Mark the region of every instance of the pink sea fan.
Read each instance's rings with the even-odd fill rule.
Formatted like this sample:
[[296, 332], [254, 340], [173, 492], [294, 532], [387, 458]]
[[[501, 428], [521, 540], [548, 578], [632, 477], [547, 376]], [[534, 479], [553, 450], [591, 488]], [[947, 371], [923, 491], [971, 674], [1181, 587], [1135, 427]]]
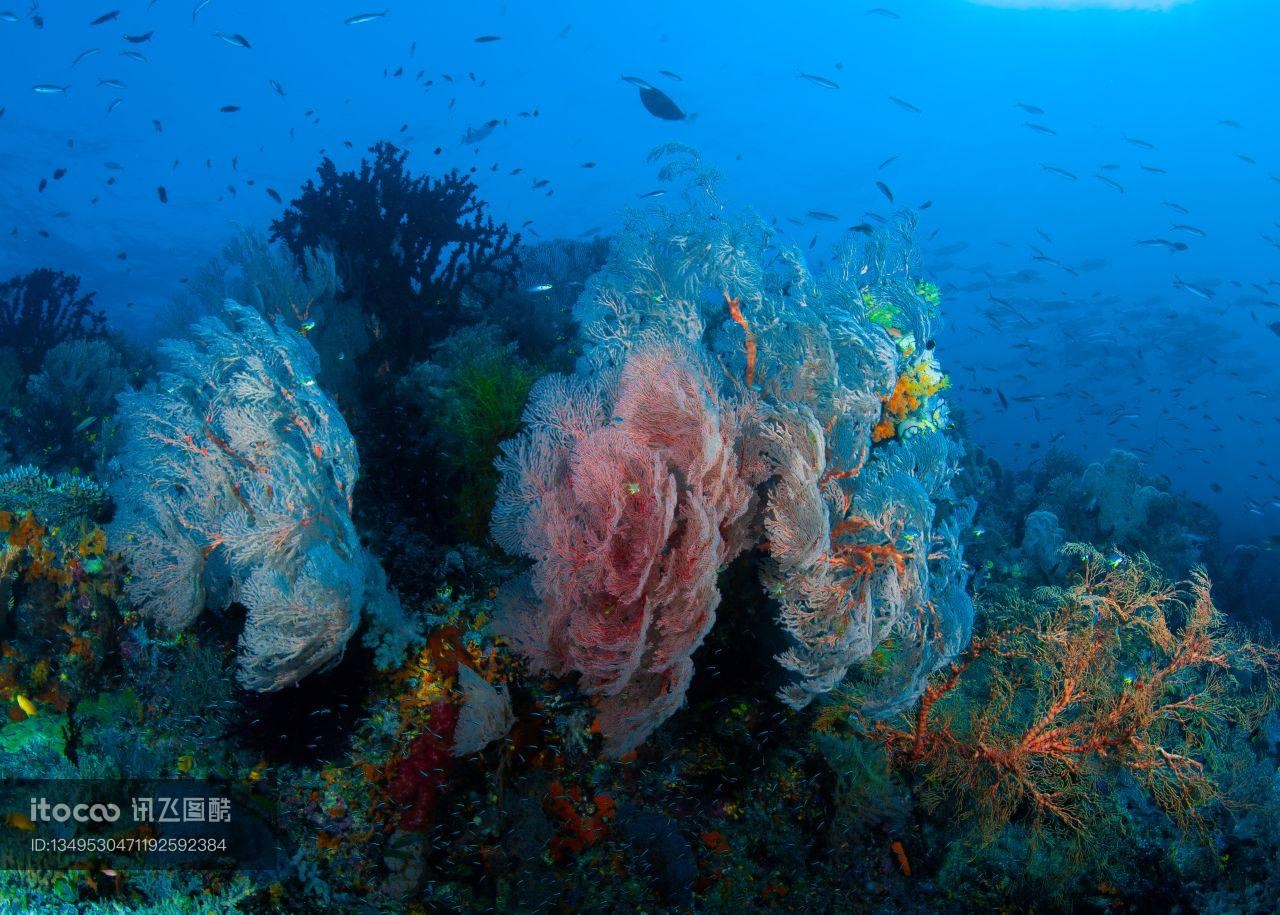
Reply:
[[555, 674], [580, 673], [582, 689], [596, 697], [607, 750], [620, 755], [640, 743], [680, 705], [693, 672], [690, 657], [710, 629], [719, 599], [716, 574], [748, 545], [747, 528], [754, 514], [756, 486], [768, 471], [742, 431], [756, 419], [756, 402], [719, 395], [706, 363], [679, 345], [654, 343], [630, 352], [618, 376], [607, 383], [548, 377], [533, 390], [524, 433], [506, 445], [497, 465], [503, 474], [494, 519], [494, 536], [504, 548], [535, 560], [529, 578], [508, 591], [497, 625], [535, 668]]

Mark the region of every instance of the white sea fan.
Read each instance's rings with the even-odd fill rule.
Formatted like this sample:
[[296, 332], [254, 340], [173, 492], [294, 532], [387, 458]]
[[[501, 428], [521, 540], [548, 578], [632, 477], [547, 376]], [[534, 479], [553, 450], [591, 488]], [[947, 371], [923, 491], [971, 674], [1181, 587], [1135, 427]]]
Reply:
[[228, 299], [220, 316], [206, 318], [192, 327], [192, 340], [163, 344], [167, 367], [154, 391], [121, 396], [119, 418], [124, 432], [119, 474], [111, 488], [119, 509], [109, 533], [130, 562], [129, 597], [145, 614], [171, 629], [190, 625], [210, 601], [223, 606], [234, 598], [248, 606], [248, 618], [240, 642], [239, 679], [246, 688], [262, 691], [280, 689], [337, 660], [358, 624], [362, 609], [370, 606], [394, 618], [375, 621], [378, 626], [406, 626], [397, 601], [387, 598], [385, 578], [360, 543], [351, 519], [351, 497], [359, 470], [354, 440], [334, 401], [316, 384], [317, 356], [300, 334]]
[[456, 726], [452, 754], [456, 757], [462, 757], [478, 752], [491, 743], [506, 736], [514, 723], [507, 687], [504, 683], [499, 687], [494, 687], [468, 666], [460, 664], [458, 668], [458, 686], [463, 694], [463, 702]]

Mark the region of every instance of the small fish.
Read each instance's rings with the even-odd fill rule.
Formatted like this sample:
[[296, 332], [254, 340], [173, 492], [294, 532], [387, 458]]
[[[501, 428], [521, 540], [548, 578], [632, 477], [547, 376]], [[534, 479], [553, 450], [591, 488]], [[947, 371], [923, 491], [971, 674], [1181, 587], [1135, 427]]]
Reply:
[[1154, 144], [1142, 139], [1123, 135], [1123, 139], [1133, 145], [1146, 150], [1153, 150], [1156, 148]]
[[164, 186], [157, 186], [157, 194], [159, 199], [162, 204], [168, 204], [168, 195]]
[[838, 221], [839, 217], [835, 214], [824, 211], [811, 210], [806, 213], [810, 218], [821, 221], [826, 221], [831, 222]]
[[85, 431], [95, 423], [96, 423], [98, 418], [94, 416], [87, 417], [78, 424], [73, 431], [73, 434], [78, 434]]
[[273, 79], [269, 79], [268, 82], [271, 87], [283, 98], [286, 94], [286, 93], [282, 85], [277, 81]]
[[23, 712], [29, 717], [35, 717], [37, 714], [37, 709], [33, 702], [24, 695], [19, 693], [15, 695], [15, 700]]
[[96, 26], [101, 25], [116, 19], [119, 15], [120, 10], [113, 10], [98, 17], [90, 22], [90, 26]]
[[673, 71], [665, 70], [658, 70], [659, 74], [678, 82], [682, 82], [683, 80], [681, 76]]
[[317, 327], [317, 322], [314, 320], [309, 320], [301, 323], [299, 328], [301, 335], [306, 336]]
[[1046, 125], [1032, 122], [1024, 122], [1024, 126], [1035, 131], [1043, 134], [1056, 136], [1056, 131]]
[[185, 773], [191, 771], [194, 766], [194, 760], [193, 756], [184, 754], [179, 756], [177, 760], [176, 767], [179, 772]]
[[278, 204], [282, 204], [282, 197], [275, 189], [268, 187], [266, 190], [267, 195]]
[[1099, 174], [1095, 174], [1094, 177], [1099, 180], [1107, 184], [1117, 190], [1119, 193], [1124, 194], [1126, 189], [1118, 182], [1105, 175]]
[[496, 35], [482, 35], [473, 39], [474, 43], [490, 43], [502, 40], [502, 36]]
[[554, 287], [552, 283], [541, 283], [530, 286], [526, 290], [527, 293], [539, 293], [551, 291]]
[[207, 7], [212, 0], [199, 0], [199, 1], [194, 8], [192, 14], [192, 20], [195, 21], [201, 11], [206, 7]]
[[224, 113], [232, 113], [237, 112], [241, 110], [240, 106], [236, 105], [223, 105], [219, 110]]
[[461, 140], [463, 144], [471, 144], [480, 142], [487, 138], [501, 122], [496, 119], [492, 119], [479, 127], [473, 128], [468, 128]]
[[651, 191], [638, 195], [638, 199], [649, 199], [664, 196], [666, 192], [664, 189], [656, 189]]
[[1176, 288], [1184, 290], [1198, 297], [1207, 301], [1213, 298], [1214, 294], [1212, 289], [1183, 281], [1176, 274], [1173, 285]]
[[66, 168], [58, 167], [60, 168], [56, 168], [52, 175], [53, 180], [61, 180], [65, 176], [67, 172]]
[[841, 86], [834, 81], [818, 75], [805, 72], [800, 72], [797, 77], [805, 79], [821, 87], [834, 90], [838, 90]]
[[13, 12], [8, 10], [0, 11], [0, 21], [11, 22], [19, 22], [19, 16]]
[[133, 44], [139, 44], [149, 42], [154, 35], [154, 31], [149, 31], [144, 34], [132, 36], [129, 35], [121, 36], [127, 41]]
[[1166, 239], [1156, 238], [1154, 239], [1146, 239], [1135, 242], [1137, 246], [1167, 247], [1171, 251], [1185, 251], [1189, 247], [1183, 242], [1173, 241]]
[[876, 181], [876, 186], [887, 199], [890, 203], [894, 203], [894, 197], [889, 187], [884, 182]]
[[898, 105], [907, 110], [918, 114], [923, 113], [921, 109], [913, 104], [895, 96], [890, 95], [889, 99]]
[[29, 832], [37, 828], [35, 823], [25, 814], [20, 812], [15, 812], [4, 815], [4, 824], [19, 831]]
[[1187, 224], [1175, 224], [1171, 226], [1171, 231], [1182, 231], [1200, 237], [1206, 237], [1206, 233], [1198, 227]]
[[100, 51], [100, 49], [95, 47], [87, 49], [76, 56], [70, 66], [75, 67], [80, 62], [86, 58]]
[[1037, 106], [1023, 102], [1019, 100], [1015, 104], [1023, 110], [1029, 113], [1037, 115], [1041, 115], [1045, 113], [1043, 109]]
[[1042, 170], [1053, 173], [1070, 180], [1078, 180], [1075, 174], [1062, 168], [1055, 166], [1041, 163]]
[[1127, 561], [1127, 557], [1117, 550], [1113, 550], [1106, 558], [1106, 564], [1113, 568], [1117, 568], [1122, 565]]
[[344, 20], [344, 25], [357, 25], [367, 23], [387, 16], [388, 10], [381, 12], [373, 12], [354, 15]]
[[1175, 202], [1163, 201], [1164, 205], [1165, 205], [1185, 215], [1191, 212], [1185, 207]]
[[98, 83], [98, 87], [106, 87], [121, 90], [127, 89], [127, 85], [121, 81], [114, 79], [100, 79]]
[[141, 63], [149, 63], [148, 57], [140, 52], [131, 50], [121, 51], [119, 55]]
[[899, 20], [901, 17], [897, 13], [890, 9], [884, 8], [873, 8], [866, 11], [866, 15], [876, 15], [895, 20]]
[[66, 95], [70, 85], [65, 85], [61, 86], [53, 84], [37, 84], [32, 87], [33, 92], [40, 94], [56, 94], [60, 93]]
[[1167, 171], [1163, 168], [1147, 164], [1141, 164], [1139, 167], [1148, 172], [1159, 174], [1167, 174]]
[[229, 34], [215, 31], [212, 36], [218, 38], [231, 45], [245, 49], [252, 49], [249, 41], [243, 36], [237, 33]]
[[878, 170], [882, 170], [900, 157], [898, 155], [894, 155], [883, 161], [882, 161], [878, 167]]

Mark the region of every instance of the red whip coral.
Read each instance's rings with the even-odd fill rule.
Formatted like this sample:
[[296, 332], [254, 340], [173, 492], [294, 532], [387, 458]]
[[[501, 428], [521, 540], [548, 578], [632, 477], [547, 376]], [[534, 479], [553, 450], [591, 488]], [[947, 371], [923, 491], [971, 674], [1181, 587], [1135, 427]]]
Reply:
[[754, 505], [754, 486], [764, 474], [762, 461], [748, 459], [742, 433], [756, 406], [720, 396], [703, 361], [674, 344], [652, 344], [633, 351], [612, 383], [549, 376], [534, 389], [526, 416], [527, 432], [506, 444], [498, 465], [503, 477], [494, 518], [494, 536], [506, 550], [531, 557], [535, 564], [523, 587], [509, 588], [498, 625], [536, 669], [562, 674], [579, 672], [583, 690], [596, 696], [600, 724], [609, 752], [621, 755], [640, 743], [679, 706], [692, 675], [691, 656], [712, 625], [718, 600], [717, 572], [745, 548], [745, 526]]

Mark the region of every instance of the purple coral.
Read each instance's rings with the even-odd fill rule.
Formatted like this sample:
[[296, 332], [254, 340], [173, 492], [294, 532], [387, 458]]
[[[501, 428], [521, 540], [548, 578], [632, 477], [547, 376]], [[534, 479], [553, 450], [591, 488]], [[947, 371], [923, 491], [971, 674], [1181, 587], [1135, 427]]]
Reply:
[[599, 720], [608, 751], [621, 755], [640, 743], [681, 704], [693, 671], [691, 656], [711, 627], [718, 602], [717, 573], [747, 546], [746, 526], [755, 506], [755, 487], [765, 473], [763, 462], [744, 447], [744, 427], [755, 417], [755, 402], [720, 396], [705, 363], [682, 346], [655, 343], [633, 351], [612, 383], [550, 375], [535, 387], [526, 414], [527, 432], [506, 444], [498, 465], [503, 474], [494, 519], [494, 536], [507, 551], [528, 556], [535, 561], [527, 580], [509, 591], [498, 626], [537, 669], [559, 674], [578, 672], [583, 689], [597, 698]]

